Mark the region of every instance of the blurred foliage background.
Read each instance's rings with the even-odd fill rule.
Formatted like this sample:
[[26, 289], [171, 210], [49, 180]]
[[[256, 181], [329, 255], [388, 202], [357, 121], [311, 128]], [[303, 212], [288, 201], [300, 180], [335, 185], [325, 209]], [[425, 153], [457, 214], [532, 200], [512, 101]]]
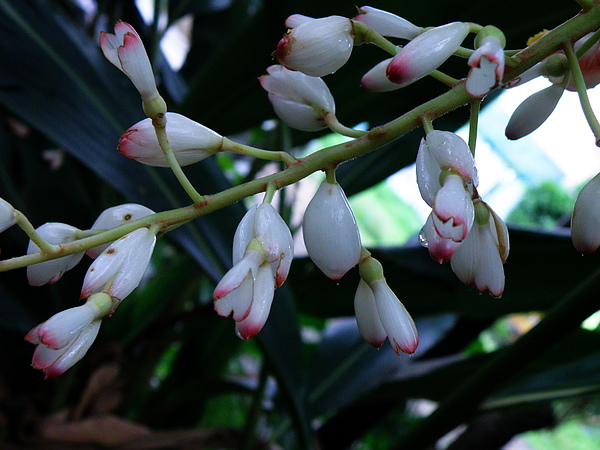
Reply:
[[[600, 376], [600, 338], [594, 322], [582, 329], [581, 322], [596, 311], [600, 291], [597, 254], [581, 258], [572, 247], [565, 217], [570, 205], [554, 187], [545, 186], [514, 214], [527, 228], [512, 226], [506, 290], [501, 300], [479, 295], [459, 283], [447, 267], [435, 264], [413, 238], [402, 248], [375, 248], [391, 286], [416, 319], [422, 342], [415, 356], [398, 358], [386, 344], [377, 352], [361, 340], [354, 321], [352, 301], [359, 276], [353, 271], [337, 284], [323, 276], [306, 257], [296, 259], [288, 282], [278, 292], [266, 327], [254, 340], [239, 341], [231, 320], [217, 317], [211, 301], [213, 287], [230, 265], [231, 239], [246, 206], [238, 203], [178, 229], [159, 241], [146, 281], [103, 325], [99, 338], [85, 358], [61, 378], [48, 380], [29, 366], [33, 347], [22, 339], [31, 328], [62, 309], [76, 306], [85, 266], [72, 270], [56, 285], [34, 288], [27, 286], [24, 270], [0, 274], [0, 438], [4, 448], [323, 448], [394, 448], [414, 439], [408, 448], [425, 448], [460, 424], [466, 431], [445, 448], [500, 448], [519, 432], [551, 426], [563, 418], [597, 417]], [[56, 221], [87, 229], [103, 209], [124, 202], [138, 202], [158, 211], [188, 204], [185, 195], [168, 170], [144, 167], [121, 156], [115, 149], [122, 131], [143, 118], [138, 95], [128, 79], [104, 59], [97, 43], [99, 30], [110, 31], [119, 18], [135, 25], [151, 53], [159, 85], [171, 108], [220, 132], [265, 148], [298, 151], [315, 136], [279, 127], [260, 127], [274, 113], [257, 79], [273, 61], [270, 55], [285, 30], [284, 19], [293, 12], [315, 17], [356, 14], [354, 3], [340, 0], [156, 0], [155, 21], [145, 22], [134, 0], [90, 0], [81, 4], [68, 0], [0, 0], [0, 195], [26, 214], [34, 225]], [[508, 48], [520, 48], [537, 30], [554, 27], [579, 12], [577, 3], [565, 0], [481, 2], [461, 0], [375, 0], [369, 5], [391, 11], [425, 27], [458, 20], [497, 25], [507, 36]], [[357, 47], [349, 64], [326, 80], [336, 100], [340, 120], [347, 125], [383, 123], [444, 91], [439, 83], [424, 79], [412, 88], [385, 94], [366, 94], [358, 88], [361, 75], [383, 57], [377, 48]], [[348, 195], [358, 194], [413, 162], [421, 135], [418, 130], [383, 149], [339, 167], [338, 176]], [[201, 193], [216, 193], [265, 170], [264, 163], [229, 157], [213, 158], [185, 169]], [[181, 68], [171, 68], [158, 43], [173, 27], [185, 27], [192, 39]], [[28, 239], [16, 228], [0, 235], [3, 259], [24, 253]], [[438, 127], [453, 130], [465, 123], [468, 112], [464, 107], [435, 122]], [[294, 224], [292, 206], [298, 192], [288, 189], [279, 207]], [[461, 77], [465, 67], [450, 63], [444, 69]], [[423, 420], [438, 403], [441, 411], [435, 420]], [[541, 318], [540, 326], [526, 333]]]

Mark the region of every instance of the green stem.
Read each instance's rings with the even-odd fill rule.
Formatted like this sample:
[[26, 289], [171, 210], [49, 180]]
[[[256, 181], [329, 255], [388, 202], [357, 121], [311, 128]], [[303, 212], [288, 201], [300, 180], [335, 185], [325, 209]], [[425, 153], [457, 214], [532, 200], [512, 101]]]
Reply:
[[594, 33], [577, 49], [576, 54], [578, 59], [582, 57], [585, 53], [590, 50], [593, 45], [600, 39], [600, 29]]
[[173, 152], [168, 141], [166, 130], [166, 120], [165, 123], [161, 125], [155, 125], [154, 127], [158, 141], [167, 162], [182, 187], [194, 203], [199, 204], [204, 202], [204, 197], [198, 193], [184, 173]]
[[[430, 120], [441, 116], [459, 107], [470, 103], [473, 99], [466, 91], [462, 81], [447, 92], [417, 107], [398, 118], [384, 125], [372, 129], [365, 136], [320, 150], [293, 164], [283, 171], [239, 185], [213, 195], [204, 197], [204, 201], [180, 208], [151, 215], [138, 220], [71, 243], [59, 245], [61, 255], [49, 255], [41, 252], [0, 261], [0, 272], [14, 269], [79, 252], [117, 239], [142, 226], [149, 226], [155, 223], [161, 225], [163, 231], [167, 231], [182, 224], [232, 204], [249, 196], [265, 191], [269, 183], [274, 183], [278, 189], [294, 183], [317, 171], [324, 170], [373, 151], [397, 139], [413, 129], [423, 125], [424, 118]], [[504, 81], [509, 81], [548, 56], [561, 49], [562, 43], [575, 39], [597, 29], [600, 18], [600, 5], [583, 14], [578, 15], [553, 30], [513, 57], [518, 66], [506, 68]]]
[[472, 154], [475, 155], [475, 151], [477, 138], [478, 124], [478, 120], [481, 100], [477, 100], [472, 102], [470, 106], [470, 114], [469, 131], [468, 144]]
[[582, 322], [597, 310], [596, 300], [600, 289], [600, 269], [597, 269], [561, 300], [554, 309], [550, 311], [542, 321], [508, 348], [502, 350], [461, 385], [451, 391], [449, 395], [431, 415], [417, 424], [404, 438], [397, 442], [394, 448], [400, 449], [425, 448], [452, 429], [468, 420], [477, 410], [486, 398], [504, 384], [509, 378], [518, 374], [540, 354], [540, 349], [547, 349], [571, 332], [579, 328]]
[[298, 162], [293, 156], [283, 151], [272, 151], [260, 149], [243, 144], [232, 141], [224, 136], [221, 151], [227, 151], [269, 161], [282, 161], [288, 168]]
[[564, 46], [564, 50], [568, 60], [571, 71], [571, 75], [577, 91], [582, 109], [588, 123], [595, 137], [597, 146], [600, 146], [600, 124], [594, 113], [587, 94], [587, 90], [579, 62], [576, 56], [575, 52], [571, 43], [566, 43]]
[[433, 123], [431, 117], [428, 116], [430, 115], [424, 114], [421, 119], [422, 123], [422, 125], [426, 133], [430, 133], [429, 132], [434, 130]]
[[275, 184], [271, 183], [267, 185], [267, 187], [263, 201], [263, 203], [271, 203], [277, 190], [277, 186]]
[[327, 182], [330, 184], [337, 184], [335, 173], [335, 168], [333, 167], [329, 167], [325, 169], [326, 177]]
[[16, 218], [16, 223], [26, 234], [33, 243], [40, 249], [42, 254], [51, 255], [60, 254], [60, 246], [58, 245], [51, 244], [44, 240], [37, 232], [26, 216], [18, 210], [15, 210]]
[[594, 1], [592, 0], [575, 0], [582, 8], [585, 11], [591, 9], [594, 5]]
[[456, 85], [459, 81], [459, 80], [448, 75], [438, 70], [436, 70], [427, 75], [439, 81], [440, 81], [450, 87], [452, 87]]
[[347, 127], [340, 123], [335, 115], [331, 113], [326, 113], [324, 120], [325, 124], [333, 131], [341, 135], [353, 138], [357, 138], [365, 135], [369, 132], [361, 130], [356, 130], [352, 128]]
[[368, 43], [373, 44], [377, 46], [383, 50], [391, 55], [395, 55], [398, 51], [399, 47], [394, 44], [386, 38], [381, 35], [365, 25], [365, 24], [359, 21], [353, 21], [355, 34], [358, 38], [359, 43]]

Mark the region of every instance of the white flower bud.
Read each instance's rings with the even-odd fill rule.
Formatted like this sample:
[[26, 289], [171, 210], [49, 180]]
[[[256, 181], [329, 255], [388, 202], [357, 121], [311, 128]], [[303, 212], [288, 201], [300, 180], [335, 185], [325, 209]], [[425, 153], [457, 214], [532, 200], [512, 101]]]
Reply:
[[458, 48], [469, 32], [469, 26], [462, 22], [453, 22], [427, 31], [414, 38], [394, 56], [387, 68], [387, 76], [392, 82], [404, 87], [422, 78], [435, 70], [449, 58]]
[[571, 225], [571, 230], [572, 240], [575, 248], [580, 254], [593, 253], [600, 245], [600, 174], [598, 174], [585, 185], [577, 197], [573, 211]]
[[340, 16], [331, 16], [323, 18], [307, 20], [291, 21], [292, 24], [300, 23], [291, 29], [280, 41], [273, 55], [279, 63], [289, 68], [300, 71], [311, 76], [320, 77], [333, 73], [345, 64], [350, 57], [354, 44], [354, 28], [351, 20]]
[[312, 260], [326, 276], [334, 280], [340, 279], [344, 274], [358, 263], [360, 257], [361, 245], [359, 230], [353, 213], [341, 186], [324, 181], [320, 186], [305, 211], [303, 222], [303, 230], [304, 240], [309, 255]]
[[[175, 113], [166, 113], [167, 122], [166, 127], [167, 138], [176, 159], [181, 166], [189, 165], [205, 159], [220, 150], [222, 142], [222, 136], [206, 127], [182, 115]], [[159, 167], [169, 167], [158, 141], [154, 127], [151, 119], [147, 118], [130, 127], [121, 137], [118, 147], [120, 152], [126, 156], [147, 165]]]
[[[154, 214], [154, 211], [142, 205], [130, 203], [109, 208], [103, 211], [98, 217], [92, 226], [90, 230], [108, 230], [127, 223], [140, 219], [149, 215]], [[90, 257], [94, 259], [100, 255], [110, 244], [109, 243], [86, 250], [86, 254]]]
[[[65, 272], [73, 268], [82, 258], [85, 252], [81, 252], [31, 265], [27, 267], [27, 276], [29, 284], [33, 286], [40, 286], [49, 283], [53, 283], [59, 280]], [[66, 244], [74, 241], [77, 233], [81, 230], [66, 224], [52, 222], [54, 223], [46, 223], [36, 229], [37, 233], [48, 243], [53, 245]], [[31, 254], [40, 252], [40, 248], [30, 240], [27, 250], [27, 254]]]
[[327, 114], [335, 114], [335, 102], [326, 84], [321, 78], [309, 76], [301, 72], [290, 70], [280, 65], [274, 65], [267, 69], [268, 75], [260, 76], [259, 80], [263, 88], [268, 92], [269, 98], [278, 117], [289, 126], [296, 129], [306, 131], [315, 131], [327, 127], [323, 120]]
[[0, 233], [16, 223], [16, 211], [12, 205], [4, 200], [5, 199], [0, 198]]
[[353, 19], [363, 23], [376, 32], [384, 36], [393, 37], [410, 40], [418, 36], [424, 30], [420, 27], [416, 26], [407, 20], [401, 17], [386, 11], [368, 6], [359, 7], [359, 14]]
[[133, 27], [128, 23], [120, 21], [114, 26], [115, 34], [111, 34], [103, 32], [100, 33], [100, 46], [106, 58], [114, 65], [129, 77], [140, 94], [144, 103], [153, 100], [159, 96], [156, 86], [150, 62], [140, 37]]

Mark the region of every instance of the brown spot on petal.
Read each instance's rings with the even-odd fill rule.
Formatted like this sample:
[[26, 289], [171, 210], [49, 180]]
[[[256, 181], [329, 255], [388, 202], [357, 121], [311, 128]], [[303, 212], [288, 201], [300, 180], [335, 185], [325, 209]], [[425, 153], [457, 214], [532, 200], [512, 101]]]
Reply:
[[131, 214], [126, 214], [123, 216], [123, 220], [126, 221], [127, 221], [131, 220], [132, 216]]
[[113, 247], [110, 248], [105, 251], [105, 254], [110, 255], [110, 254], [114, 254], [116, 252], [115, 248], [111, 248]]

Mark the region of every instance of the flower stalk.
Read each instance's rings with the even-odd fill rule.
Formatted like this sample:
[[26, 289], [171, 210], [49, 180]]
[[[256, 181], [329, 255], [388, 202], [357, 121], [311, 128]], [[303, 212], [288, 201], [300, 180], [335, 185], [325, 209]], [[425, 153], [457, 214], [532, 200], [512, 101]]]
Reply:
[[571, 75], [576, 88], [584, 115], [593, 133], [596, 140], [596, 145], [600, 147], [600, 124], [594, 113], [588, 96], [584, 78], [575, 52], [571, 43], [569, 42], [564, 45], [564, 50], [568, 60], [571, 71]]

